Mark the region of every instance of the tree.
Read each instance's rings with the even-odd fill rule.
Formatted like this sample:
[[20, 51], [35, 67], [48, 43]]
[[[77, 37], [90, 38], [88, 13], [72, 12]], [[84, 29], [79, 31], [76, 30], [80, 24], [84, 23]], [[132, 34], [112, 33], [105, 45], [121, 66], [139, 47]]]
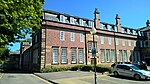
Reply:
[[2, 45], [7, 45], [11, 42], [15, 42], [20, 39], [24, 38], [26, 34], [30, 34], [39, 29], [41, 25], [42, 17], [42, 6], [44, 2], [44, 0], [0, 0], [0, 47], [4, 46]]
[[8, 57], [9, 59], [9, 51], [7, 45], [3, 45], [5, 46], [0, 47], [0, 63], [3, 59], [3, 61], [7, 60]]

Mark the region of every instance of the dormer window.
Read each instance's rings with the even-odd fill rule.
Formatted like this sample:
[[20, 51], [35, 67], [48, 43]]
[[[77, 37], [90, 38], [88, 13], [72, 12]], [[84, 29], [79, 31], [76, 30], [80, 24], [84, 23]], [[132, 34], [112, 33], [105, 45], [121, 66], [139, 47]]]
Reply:
[[107, 29], [110, 31], [112, 31], [112, 26], [108, 25], [107, 24]]
[[131, 34], [130, 29], [127, 29], [127, 34]]
[[114, 28], [116, 33], [118, 30], [116, 26]]
[[79, 19], [79, 23], [82, 27], [83, 25], [83, 20], [81, 19]]
[[88, 26], [90, 27], [94, 27], [94, 22], [92, 21], [88, 21]]
[[65, 22], [64, 20], [65, 23], [69, 23], [68, 18], [69, 17], [64, 17]]
[[138, 35], [141, 36], [141, 33], [142, 32], [138, 31]]
[[83, 21], [83, 26], [88, 26], [86, 21]]
[[71, 24], [75, 24], [75, 21], [73, 17], [70, 17], [70, 22]]
[[60, 22], [64, 22], [65, 21], [64, 16], [65, 15], [60, 15]]

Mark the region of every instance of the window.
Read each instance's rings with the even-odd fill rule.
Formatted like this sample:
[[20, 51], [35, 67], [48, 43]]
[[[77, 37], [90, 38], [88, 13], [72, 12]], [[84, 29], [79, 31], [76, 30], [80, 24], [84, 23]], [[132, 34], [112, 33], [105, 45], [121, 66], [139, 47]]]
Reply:
[[70, 17], [70, 23], [72, 24], [76, 23], [75, 22], [73, 17]]
[[89, 28], [90, 27], [94, 27], [94, 22], [92, 21], [88, 21]]
[[118, 38], [114, 38], [116, 39], [116, 45], [118, 45]]
[[100, 23], [100, 29], [104, 29], [104, 27], [105, 25]]
[[114, 26], [116, 27], [114, 28], [116, 33], [118, 30], [116, 26]]
[[79, 63], [84, 63], [84, 50], [83, 49], [79, 49]]
[[52, 62], [53, 64], [57, 64], [58, 62], [58, 56], [59, 56], [58, 52], [59, 52], [58, 48], [53, 48], [53, 58]]
[[124, 50], [124, 62], [127, 62], [128, 61], [127, 50]]
[[64, 15], [60, 15], [60, 22], [64, 22]]
[[102, 55], [101, 60], [103, 62], [105, 62], [105, 52], [102, 48], [101, 53], [101, 57]]
[[92, 42], [88, 42], [88, 51], [91, 51], [92, 49]]
[[125, 41], [126, 40], [122, 39], [122, 46], [125, 46]]
[[72, 52], [71, 53], [72, 59], [72, 63], [76, 63], [76, 48], [72, 48], [71, 50]]
[[74, 36], [74, 32], [71, 32], [71, 41], [74, 41], [75, 40]]
[[107, 26], [108, 30], [111, 31], [112, 30], [112, 26], [108, 25]]
[[108, 37], [108, 44], [111, 45], [111, 37]]
[[101, 36], [101, 44], [104, 44], [104, 36]]
[[81, 19], [79, 19], [79, 23], [82, 27], [83, 25], [83, 20]]
[[122, 50], [119, 50], [119, 62], [122, 62], [123, 60], [123, 55]]
[[65, 35], [64, 31], [60, 31], [60, 40], [63, 41], [65, 40]]
[[62, 63], [67, 63], [67, 48], [62, 48], [62, 57], [61, 55], [62, 59]]
[[134, 41], [134, 47], [136, 47], [136, 41]]
[[113, 50], [111, 50], [112, 62], [115, 62], [115, 51]]
[[106, 61], [109, 62], [110, 62], [110, 50], [106, 50], [106, 58], [107, 56]]
[[84, 36], [81, 32], [80, 37], [80, 42], [84, 42]]
[[131, 40], [128, 40], [128, 46], [131, 46]]

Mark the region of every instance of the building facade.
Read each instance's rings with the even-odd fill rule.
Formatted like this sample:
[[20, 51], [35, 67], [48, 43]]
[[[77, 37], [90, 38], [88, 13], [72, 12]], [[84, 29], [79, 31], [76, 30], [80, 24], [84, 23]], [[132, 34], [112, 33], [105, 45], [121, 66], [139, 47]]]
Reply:
[[89, 34], [92, 28], [96, 28], [97, 32], [94, 36], [95, 41], [94, 42], [96, 50], [96, 63], [99, 64], [103, 64], [110, 65], [115, 62], [133, 62], [137, 61], [144, 60], [143, 56], [142, 55], [142, 48], [144, 47], [144, 43], [146, 40], [145, 36], [144, 31], [141, 31], [143, 28], [136, 29], [122, 26], [120, 24], [120, 18], [118, 14], [116, 16], [116, 24], [112, 24], [100, 21], [99, 13], [98, 9], [95, 9], [94, 14], [94, 20], [90, 20], [88, 19], [70, 15], [49, 10], [44, 10], [43, 15], [42, 27], [41, 27], [39, 31], [32, 35], [32, 46], [31, 50], [32, 50], [31, 54], [32, 58], [32, 68], [34, 68], [34, 70], [39, 70], [42, 68], [53, 65], [59, 65], [63, 66], [64, 65], [85, 64], [93, 64], [94, 62], [94, 57], [92, 56], [93, 40], [93, 35]]

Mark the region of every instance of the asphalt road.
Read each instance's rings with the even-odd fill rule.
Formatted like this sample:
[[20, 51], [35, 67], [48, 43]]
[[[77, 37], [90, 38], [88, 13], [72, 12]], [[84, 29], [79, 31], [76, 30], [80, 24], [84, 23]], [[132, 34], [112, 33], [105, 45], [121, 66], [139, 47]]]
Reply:
[[50, 84], [50, 83], [32, 74], [28, 74], [18, 73], [4, 73], [2, 77], [0, 79], [0, 84]]
[[[66, 72], [61, 72], [45, 73], [36, 73], [34, 74], [38, 75], [43, 78], [50, 82], [58, 84], [94, 84], [94, 74], [93, 72], [89, 72], [75, 71], [64, 71]], [[106, 75], [106, 74], [104, 75], [97, 73], [97, 84], [150, 84], [150, 80], [142, 80], [138, 81], [133, 79], [134, 78], [122, 77], [115, 77], [112, 75]]]

